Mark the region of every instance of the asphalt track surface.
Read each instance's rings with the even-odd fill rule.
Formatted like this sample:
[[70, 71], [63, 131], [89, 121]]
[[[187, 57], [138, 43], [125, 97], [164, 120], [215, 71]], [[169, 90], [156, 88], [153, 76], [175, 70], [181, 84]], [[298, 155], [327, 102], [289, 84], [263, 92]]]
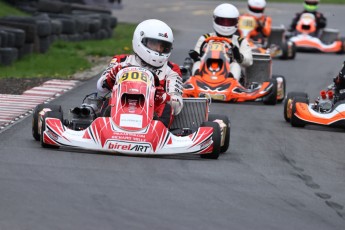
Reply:
[[[217, 160], [206, 160], [193, 156], [155, 157], [134, 157], [109, 155], [73, 150], [54, 150], [44, 149], [31, 137], [31, 116], [0, 133], [0, 229], [43, 229], [103, 229], [266, 229], [307, 229], [320, 230], [345, 228], [345, 153], [344, 149], [345, 137], [344, 130], [315, 127], [293, 128], [283, 119], [283, 105], [267, 106], [260, 104], [234, 104], [214, 103], [210, 106], [213, 113], [228, 114], [232, 123], [230, 150]], [[211, 12], [220, 1], [173, 1], [151, 0], [143, 1], [125, 0], [123, 9], [114, 11], [120, 21], [137, 22], [149, 18], [159, 18], [171, 25], [175, 33], [175, 48], [171, 59], [181, 65], [189, 49], [193, 47], [199, 35], [211, 31]], [[345, 55], [298, 53], [295, 60], [289, 61], [273, 60], [273, 72], [287, 77], [287, 91], [306, 91], [313, 99], [321, 89], [327, 86], [340, 68]], [[79, 104], [84, 96], [95, 89], [96, 77], [57, 98], [53, 103], [62, 104], [65, 111]], [[284, 4], [270, 4], [266, 12], [272, 16], [274, 25], [288, 25], [294, 13], [301, 9], [302, 5]], [[337, 28], [345, 35], [343, 15], [345, 6], [322, 5], [320, 9], [327, 14], [329, 27]], [[234, 2], [242, 11], [246, 3]]]

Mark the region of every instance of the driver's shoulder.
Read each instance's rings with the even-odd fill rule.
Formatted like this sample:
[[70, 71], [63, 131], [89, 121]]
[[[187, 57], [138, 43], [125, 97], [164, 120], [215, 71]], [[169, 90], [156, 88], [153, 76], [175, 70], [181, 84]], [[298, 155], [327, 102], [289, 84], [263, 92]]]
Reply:
[[206, 39], [210, 37], [216, 36], [216, 33], [212, 32], [204, 34], [201, 36], [203, 39]]
[[113, 61], [122, 62], [126, 61], [127, 59], [132, 58], [130, 57], [135, 55], [123, 54], [116, 54], [118, 55], [114, 55], [112, 58]]

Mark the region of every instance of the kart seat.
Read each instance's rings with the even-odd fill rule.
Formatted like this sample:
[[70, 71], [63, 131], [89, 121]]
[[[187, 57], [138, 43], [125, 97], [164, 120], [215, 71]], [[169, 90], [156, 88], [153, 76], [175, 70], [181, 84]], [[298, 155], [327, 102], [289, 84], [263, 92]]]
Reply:
[[145, 99], [144, 95], [140, 94], [130, 94], [124, 93], [121, 98], [121, 105], [125, 108], [129, 110], [130, 111], [128, 112], [133, 111], [137, 108], [143, 108], [145, 103]]
[[217, 71], [221, 70], [221, 68], [223, 65], [223, 60], [221, 59], [208, 59], [206, 62], [207, 68], [211, 71]]

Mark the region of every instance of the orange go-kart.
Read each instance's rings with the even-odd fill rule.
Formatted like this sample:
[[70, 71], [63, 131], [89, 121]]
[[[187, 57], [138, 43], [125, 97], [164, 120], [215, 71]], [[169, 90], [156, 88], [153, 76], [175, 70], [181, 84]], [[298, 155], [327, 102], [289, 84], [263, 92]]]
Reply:
[[334, 94], [332, 89], [328, 89], [327, 91], [321, 91], [320, 95], [314, 103], [309, 103], [309, 99], [308, 94], [301, 92], [289, 92], [286, 99], [284, 103], [284, 117], [287, 122], [290, 122], [293, 127], [303, 127], [308, 124], [309, 125], [316, 125], [334, 127], [345, 128], [345, 100], [341, 100], [336, 96]]
[[341, 53], [339, 54], [345, 53], [345, 38], [339, 36], [339, 31], [335, 29], [326, 28], [321, 31], [320, 36], [317, 35], [316, 26], [315, 16], [310, 13], [305, 13], [301, 15], [299, 22], [297, 22], [296, 31], [292, 37], [290, 34], [290, 41], [294, 42], [298, 51], [315, 51], [327, 53]]
[[[223, 37], [210, 37], [205, 40], [205, 46], [203, 54], [200, 61], [200, 68], [194, 76], [190, 76], [184, 83], [183, 97], [199, 97], [208, 96], [214, 100], [232, 102], [261, 101], [265, 104], [269, 104], [273, 105], [283, 100], [285, 96], [285, 80], [283, 76], [276, 76], [270, 77], [270, 74], [266, 75], [263, 82], [247, 82], [245, 87], [233, 77], [230, 71], [230, 64], [232, 59], [231, 40]], [[265, 63], [267, 63], [267, 69], [271, 70], [271, 60], [269, 55], [262, 55], [269, 58]], [[257, 73], [252, 67], [248, 73]], [[258, 64], [259, 69], [262, 69], [262, 66]], [[260, 58], [256, 60], [261, 60]]]
[[[270, 36], [267, 38], [262, 37], [256, 33], [257, 24], [256, 20], [253, 16], [249, 15], [243, 15], [239, 17], [238, 30], [241, 36], [247, 39], [252, 50], [254, 53], [269, 54], [273, 58], [277, 58], [285, 60], [288, 59], [294, 59], [296, 55], [296, 47], [294, 43], [285, 39], [285, 29], [281, 27], [272, 27]], [[256, 37], [258, 39], [252, 39]]]

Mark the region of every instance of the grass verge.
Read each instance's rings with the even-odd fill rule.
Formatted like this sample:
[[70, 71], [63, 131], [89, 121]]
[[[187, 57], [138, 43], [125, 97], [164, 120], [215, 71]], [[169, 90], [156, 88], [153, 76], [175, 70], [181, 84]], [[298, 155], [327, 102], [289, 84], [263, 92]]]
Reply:
[[[94, 64], [91, 60], [97, 59], [97, 57], [112, 56], [115, 54], [130, 53], [132, 52], [132, 36], [136, 25], [119, 23], [115, 29], [111, 39], [74, 42], [58, 41], [53, 43], [47, 53], [43, 54], [31, 54], [17, 61], [10, 66], [0, 66], [0, 78], [27, 78], [40, 77], [68, 78], [74, 73], [88, 69]], [[108, 63], [104, 63], [105, 67]]]
[[13, 15], [24, 16], [29, 15], [15, 8], [4, 1], [2, 0], [0, 0], [0, 17], [6, 16], [9, 15]]

